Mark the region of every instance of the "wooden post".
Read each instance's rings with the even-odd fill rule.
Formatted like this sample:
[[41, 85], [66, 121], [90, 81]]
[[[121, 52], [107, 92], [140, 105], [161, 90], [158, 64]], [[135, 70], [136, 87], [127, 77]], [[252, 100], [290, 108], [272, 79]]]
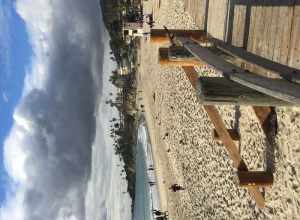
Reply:
[[211, 104], [224, 105], [228, 104], [241, 105], [264, 106], [281, 106], [292, 105], [292, 104], [269, 96], [252, 89], [229, 80], [223, 77], [200, 77], [198, 81], [198, 85], [197, 90], [198, 90], [198, 94], [203, 104]]
[[[227, 129], [228, 132], [230, 136], [234, 141], [238, 141], [240, 140], [240, 136], [236, 129]], [[216, 129], [213, 129], [213, 138], [216, 140], [220, 140], [220, 137], [217, 132]]]
[[273, 183], [273, 175], [271, 172], [259, 171], [238, 171], [237, 174], [238, 174], [239, 182], [240, 186], [248, 187], [249, 186], [271, 186]]
[[200, 66], [204, 64], [201, 62], [191, 54], [183, 47], [173, 47], [175, 46], [168, 48], [159, 48], [159, 61], [160, 65], [180, 66]]
[[[235, 143], [230, 136], [227, 129], [226, 130], [225, 124], [220, 115], [216, 107], [209, 105], [205, 105], [204, 108], [206, 111], [217, 132], [227, 151], [229, 156], [233, 162], [234, 167], [238, 169], [240, 171], [248, 171], [248, 169], [245, 163], [240, 156], [238, 148]], [[260, 208], [264, 208], [265, 206], [265, 200], [262, 194], [257, 186], [250, 186], [248, 187], [247, 187], [250, 194], [256, 202], [257, 206]], [[184, 70], [193, 87], [196, 89], [195, 80], [197, 76], [197, 72], [196, 71], [193, 67], [183, 67]]]
[[[173, 29], [169, 29], [169, 32], [172, 36], [173, 34], [176, 36], [192, 38], [194, 40], [200, 43], [208, 43], [208, 40], [206, 32], [202, 30], [185, 30]], [[151, 43], [162, 44], [170, 43], [170, 40], [168, 35], [165, 29], [151, 29], [150, 33], [151, 35], [150, 39]]]

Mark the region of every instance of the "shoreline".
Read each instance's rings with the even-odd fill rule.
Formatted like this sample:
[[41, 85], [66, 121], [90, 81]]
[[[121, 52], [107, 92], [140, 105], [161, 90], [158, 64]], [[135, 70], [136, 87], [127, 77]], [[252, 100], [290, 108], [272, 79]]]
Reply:
[[[136, 194], [141, 196], [142, 195], [148, 195], [149, 193], [149, 197], [146, 202], [143, 200], [145, 206], [149, 202], [148, 206], [144, 208], [145, 212], [149, 211], [150, 219], [154, 219], [154, 215], [153, 210], [161, 210], [160, 199], [157, 182], [156, 169], [153, 159], [152, 146], [150, 142], [150, 138], [149, 133], [144, 116], [141, 114], [138, 125], [138, 131], [136, 161], [136, 172], [137, 170], [136, 179], [136, 190], [137, 188]], [[144, 184], [144, 188], [141, 184], [142, 179], [140, 179], [143, 172], [145, 175]], [[138, 210], [134, 209], [136, 211], [133, 218], [139, 220], [138, 215], [139, 217]], [[135, 206], [139, 206], [142, 201], [137, 201], [140, 203], [138, 204], [135, 203]], [[141, 154], [142, 152], [143, 161], [139, 161], [141, 160]], [[143, 167], [141, 163], [144, 163]], [[147, 190], [144, 192], [141, 190]], [[142, 168], [141, 167], [145, 169], [139, 170]]]

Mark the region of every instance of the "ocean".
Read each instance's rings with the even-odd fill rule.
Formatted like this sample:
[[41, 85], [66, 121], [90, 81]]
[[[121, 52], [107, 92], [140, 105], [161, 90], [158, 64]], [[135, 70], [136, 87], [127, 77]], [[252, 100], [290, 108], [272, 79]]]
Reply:
[[[142, 119], [138, 129], [138, 135], [136, 155], [136, 181], [134, 209], [134, 213], [133, 220], [153, 220], [154, 217], [151, 210], [160, 210], [160, 206], [158, 189], [156, 183], [155, 167], [153, 162], [153, 158], [151, 145], [146, 124]], [[154, 185], [149, 186], [152, 182]]]

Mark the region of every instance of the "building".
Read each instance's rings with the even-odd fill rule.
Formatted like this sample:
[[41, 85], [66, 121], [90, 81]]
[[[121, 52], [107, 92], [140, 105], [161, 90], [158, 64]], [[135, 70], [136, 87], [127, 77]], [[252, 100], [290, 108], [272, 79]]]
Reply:
[[143, 30], [143, 22], [141, 21], [138, 21], [134, 22], [125, 22], [123, 26], [123, 39], [127, 42], [128, 42], [136, 37], [142, 37], [144, 33]]

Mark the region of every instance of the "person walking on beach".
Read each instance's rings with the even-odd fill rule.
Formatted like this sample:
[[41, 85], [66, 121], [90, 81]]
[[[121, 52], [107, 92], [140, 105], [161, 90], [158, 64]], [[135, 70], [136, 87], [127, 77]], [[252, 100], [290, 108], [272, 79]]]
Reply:
[[151, 185], [149, 186], [153, 186], [157, 183], [151, 181], [147, 182]]
[[152, 210], [154, 215], [156, 215], [155, 219], [166, 220], [168, 216], [168, 212], [166, 212], [168, 211], [164, 212], [157, 210], [154, 209]]
[[168, 188], [174, 192], [182, 190], [186, 189], [185, 188], [177, 184], [174, 184], [170, 186], [172, 187]]
[[154, 166], [153, 165], [149, 165], [149, 166], [148, 170], [151, 171], [155, 170], [154, 169]]

